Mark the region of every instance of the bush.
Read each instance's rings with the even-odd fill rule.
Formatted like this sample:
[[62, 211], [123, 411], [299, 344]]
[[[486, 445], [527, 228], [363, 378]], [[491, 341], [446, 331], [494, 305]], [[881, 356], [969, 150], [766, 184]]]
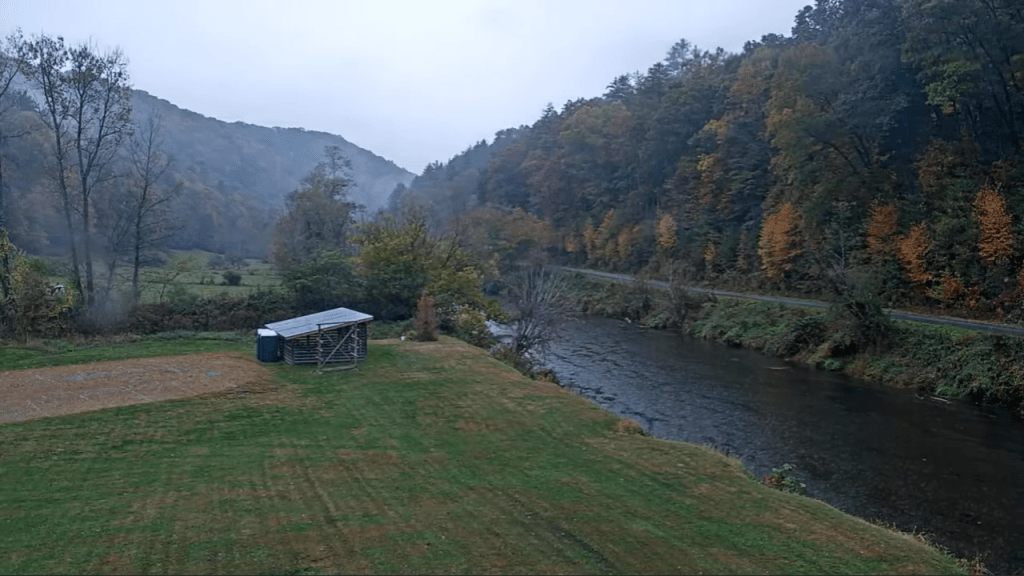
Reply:
[[262, 290], [244, 297], [219, 295], [208, 298], [201, 298], [189, 293], [176, 294], [167, 302], [141, 305], [133, 311], [128, 324], [128, 330], [138, 334], [150, 334], [177, 330], [214, 331], [253, 330], [267, 323], [292, 317], [296, 312], [290, 298], [280, 291]]
[[57, 289], [51, 285], [47, 277], [49, 269], [45, 260], [28, 258], [8, 241], [5, 231], [0, 230], [0, 256], [6, 255], [9, 260], [9, 275], [2, 271], [4, 284], [9, 290], [4, 300], [0, 301], [0, 333], [9, 332], [22, 341], [31, 336], [47, 337], [64, 335], [68, 330], [70, 320], [75, 309], [75, 292], [69, 288]]
[[452, 331], [452, 335], [465, 341], [475, 346], [483, 348], [489, 348], [494, 345], [495, 340], [486, 324], [486, 317], [484, 313], [463, 305], [455, 316], [455, 324]]
[[764, 483], [769, 487], [785, 492], [796, 494], [804, 494], [806, 491], [806, 485], [798, 481], [795, 476], [795, 467], [790, 464], [786, 463], [781, 466], [773, 469], [771, 473], [764, 478]]
[[581, 300], [580, 307], [582, 312], [589, 314], [595, 314], [607, 317], [621, 317], [631, 320], [640, 321], [648, 315], [654, 307], [653, 293], [648, 283], [642, 280], [638, 280], [629, 284], [609, 283], [595, 284], [596, 294], [586, 295]]
[[887, 339], [892, 331], [893, 322], [883, 308], [881, 301], [876, 295], [868, 293], [846, 295], [829, 308], [828, 319], [832, 334], [829, 339], [834, 355], [846, 355], [881, 346]]
[[801, 352], [817, 348], [824, 341], [826, 324], [825, 319], [820, 315], [808, 315], [796, 319], [789, 327], [785, 345], [780, 351], [783, 355], [793, 356]]
[[373, 340], [398, 338], [412, 330], [412, 320], [405, 320], [396, 322], [382, 321], [376, 321], [369, 323], [368, 332], [369, 332], [368, 339]]
[[429, 293], [424, 292], [418, 301], [414, 323], [414, 339], [418, 341], [436, 341], [438, 334], [438, 323], [435, 310], [434, 300]]
[[235, 271], [228, 271], [223, 274], [224, 280], [224, 284], [230, 286], [240, 286], [242, 281], [242, 275]]
[[530, 357], [517, 353], [513, 345], [509, 344], [496, 344], [490, 351], [490, 356], [501, 362], [513, 367], [520, 372], [528, 376], [532, 374], [538, 363]]

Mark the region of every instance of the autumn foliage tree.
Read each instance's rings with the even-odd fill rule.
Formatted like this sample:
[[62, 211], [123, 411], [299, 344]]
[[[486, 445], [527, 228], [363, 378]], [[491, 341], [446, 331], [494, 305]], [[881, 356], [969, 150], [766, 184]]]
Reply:
[[797, 215], [792, 203], [785, 202], [774, 214], [767, 217], [762, 228], [758, 252], [766, 276], [770, 279], [776, 279], [782, 277], [784, 273], [792, 268], [793, 264], [792, 260], [800, 251], [797, 238]]
[[484, 305], [481, 291], [482, 277], [479, 260], [464, 245], [465, 240], [460, 229], [438, 231], [430, 227], [423, 210], [415, 209], [398, 218], [387, 216], [362, 224], [355, 239], [361, 249], [355, 260], [357, 273], [363, 278], [366, 301], [370, 313], [385, 320], [407, 319], [415, 313], [417, 301], [426, 289], [434, 300], [441, 328], [446, 330], [461, 307], [480, 308]]
[[656, 231], [656, 240], [659, 253], [670, 253], [677, 243], [677, 224], [674, 218], [669, 214], [663, 214], [658, 221]]
[[926, 223], [922, 222], [911, 227], [908, 234], [900, 236], [897, 240], [897, 255], [904, 267], [907, 277], [915, 287], [921, 288], [934, 277], [927, 269], [926, 257], [931, 247], [931, 240], [928, 233]]
[[979, 230], [979, 256], [988, 266], [1013, 256], [1013, 235], [1011, 225], [1011, 219], [1007, 211], [1006, 201], [999, 192], [991, 188], [985, 188], [979, 192], [974, 201], [974, 205], [978, 220]]
[[897, 210], [895, 204], [874, 204], [871, 208], [869, 217], [866, 227], [866, 242], [868, 255], [875, 259], [880, 259], [892, 256], [895, 252], [894, 242], [897, 229]]
[[502, 274], [511, 270], [517, 265], [525, 263], [540, 266], [547, 263], [548, 252], [556, 243], [556, 236], [550, 224], [534, 215], [520, 208], [504, 209], [489, 207], [479, 207], [465, 214], [464, 224], [467, 229], [467, 242], [481, 259], [493, 259], [497, 269], [491, 272]]
[[642, 233], [641, 229], [637, 226], [631, 226], [620, 231], [616, 239], [616, 246], [618, 259], [621, 264], [629, 266], [633, 264], [633, 261], [638, 249]]
[[617, 236], [613, 232], [618, 220], [618, 212], [614, 209], [609, 209], [597, 230], [596, 237], [596, 256], [600, 259], [607, 261], [614, 260], [617, 253]]
[[[791, 36], [767, 35], [735, 54], [700, 51], [683, 40], [646, 72], [617, 76], [602, 97], [568, 101], [559, 112], [549, 105], [535, 124], [496, 134], [494, 143], [433, 169], [454, 175], [485, 151], [490, 163], [480, 168], [480, 206], [521, 209], [549, 223], [562, 243], [549, 254], [573, 263], [632, 272], [647, 270], [699, 282], [729, 283], [752, 290], [781, 284], [820, 296], [840, 291], [874, 293], [890, 307], [908, 303], [911, 285], [919, 295], [944, 293], [943, 301], [969, 302], [968, 294], [980, 288], [983, 300], [1008, 299], [1009, 277], [1024, 255], [1010, 250], [1023, 240], [1006, 213], [1024, 201], [1024, 168], [1018, 160], [1024, 115], [1024, 16], [1017, 0], [818, 0], [797, 15]], [[998, 195], [977, 192], [990, 182], [999, 182]], [[910, 222], [928, 223], [906, 231]]]
[[438, 336], [438, 322], [435, 310], [435, 302], [431, 295], [425, 290], [418, 301], [414, 321], [415, 339], [419, 341], [436, 341]]

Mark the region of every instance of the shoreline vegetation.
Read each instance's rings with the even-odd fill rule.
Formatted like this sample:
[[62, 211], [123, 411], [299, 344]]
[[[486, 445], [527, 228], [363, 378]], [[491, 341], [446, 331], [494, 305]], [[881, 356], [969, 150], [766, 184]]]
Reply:
[[[462, 341], [442, 336], [437, 343], [373, 339], [367, 361], [349, 373], [319, 374], [307, 367], [263, 365], [268, 383], [249, 394], [225, 394], [121, 407], [0, 426], [0, 479], [8, 488], [0, 496], [7, 538], [0, 545], [0, 567], [7, 573], [51, 572], [138, 573], [498, 573], [512, 570], [533, 573], [964, 573], [974, 568], [915, 537], [873, 525], [812, 499], [769, 488], [750, 476], [739, 461], [705, 447], [645, 437], [638, 427], [549, 382], [531, 380]], [[14, 356], [5, 349], [0, 368], [14, 369], [122, 358], [219, 350], [253, 361], [250, 339], [238, 335], [177, 333], [103, 345], [43, 342]]]
[[884, 326], [874, 326], [834, 305], [827, 309], [811, 309], [766, 302], [718, 299], [660, 289], [640, 280], [628, 285], [576, 276], [574, 293], [581, 313], [624, 318], [649, 328], [678, 330], [694, 337], [758, 351], [823, 370], [835, 371], [901, 388], [911, 388], [927, 395], [998, 404], [1011, 408], [1016, 418], [1024, 418], [1024, 339], [1002, 335], [988, 334], [954, 327], [883, 319]]

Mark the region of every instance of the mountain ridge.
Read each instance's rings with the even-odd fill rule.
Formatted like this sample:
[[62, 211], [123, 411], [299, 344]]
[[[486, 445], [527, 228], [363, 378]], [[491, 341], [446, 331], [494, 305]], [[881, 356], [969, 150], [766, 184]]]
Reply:
[[[228, 122], [184, 108], [143, 90], [132, 89], [132, 120], [144, 126], [152, 113], [161, 117], [163, 142], [161, 148], [173, 161], [159, 185], [177, 191], [171, 216], [176, 225], [165, 247], [237, 253], [252, 257], [265, 257], [269, 251], [273, 227], [285, 204], [285, 198], [324, 157], [324, 147], [337, 146], [350, 161], [353, 184], [348, 191], [350, 200], [365, 207], [369, 214], [386, 206], [389, 196], [399, 184], [408, 185], [416, 175], [398, 165], [335, 134], [298, 127], [267, 127], [239, 121]], [[51, 137], [34, 109], [42, 102], [38, 90], [21, 77], [14, 88], [27, 94], [5, 118], [5, 125], [28, 136], [8, 141], [4, 150], [4, 208], [12, 238], [31, 253], [57, 255], [64, 253], [68, 242], [67, 231], [53, 194]], [[103, 233], [103, 224], [97, 223], [96, 233]]]
[[[352, 199], [373, 211], [384, 206], [389, 195], [399, 183], [408, 185], [415, 175], [391, 161], [353, 143], [337, 134], [300, 127], [269, 127], [240, 121], [228, 122], [184, 108], [141, 89], [133, 89], [133, 117], [138, 121], [156, 110], [163, 118], [167, 152], [183, 165], [206, 167], [217, 161], [231, 173], [208, 169], [194, 171], [204, 184], [223, 191], [241, 191], [247, 189], [274, 206], [283, 205], [284, 196], [298, 186], [299, 182], [323, 157], [324, 146], [336, 145], [352, 163], [353, 188], [350, 192]], [[267, 165], [267, 154], [277, 162]], [[205, 142], [196, 141], [204, 136], [214, 140]], [[256, 140], [255, 144], [239, 140]]]

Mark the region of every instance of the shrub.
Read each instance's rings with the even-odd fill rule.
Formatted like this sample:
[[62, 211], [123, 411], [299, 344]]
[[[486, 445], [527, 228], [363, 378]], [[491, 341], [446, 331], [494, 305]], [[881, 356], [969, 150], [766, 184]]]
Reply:
[[424, 292], [418, 301], [414, 323], [414, 339], [420, 341], [436, 341], [438, 334], [438, 323], [433, 298], [429, 293]]
[[883, 308], [881, 301], [876, 295], [869, 293], [860, 293], [845, 296], [830, 307], [828, 317], [833, 333], [830, 338], [835, 352], [841, 355], [864, 351], [869, 348], [881, 346], [888, 338], [892, 330], [893, 322]]
[[780, 352], [788, 356], [793, 356], [803, 351], [814, 349], [822, 343], [825, 333], [825, 319], [820, 315], [808, 315], [796, 319], [789, 328], [785, 345]]
[[486, 317], [484, 313], [463, 305], [455, 316], [455, 320], [452, 335], [465, 341], [475, 346], [483, 348], [489, 348], [496, 342], [486, 324]]
[[231, 286], [240, 286], [242, 281], [242, 275], [235, 271], [228, 271], [223, 274], [225, 284]]
[[532, 376], [537, 366], [536, 362], [533, 358], [517, 353], [513, 344], [496, 344], [490, 351], [490, 356], [514, 368], [524, 375]]
[[177, 330], [201, 330], [205, 331], [250, 330], [268, 323], [294, 316], [296, 312], [290, 298], [281, 291], [262, 290], [244, 297], [220, 295], [209, 298], [201, 298], [183, 291], [165, 302], [138, 306], [133, 312], [129, 320], [128, 330], [138, 334], [149, 334]]
[[412, 331], [412, 320], [405, 320], [396, 322], [382, 321], [375, 321], [370, 323], [368, 328], [369, 334], [368, 338], [372, 340], [398, 338], [403, 335]]
[[765, 476], [764, 482], [768, 487], [785, 492], [796, 494], [804, 494], [806, 491], [806, 485], [798, 481], [795, 477], [795, 467], [789, 463], [785, 463], [781, 467], [773, 468], [771, 473]]
[[0, 336], [9, 331], [20, 340], [24, 341], [28, 336], [60, 336], [67, 332], [75, 306], [74, 291], [67, 288], [59, 290], [51, 286], [47, 276], [49, 272], [47, 263], [40, 259], [28, 258], [9, 241], [5, 230], [0, 229], [0, 256], [8, 258], [9, 269], [1, 272], [6, 298], [0, 300]]

